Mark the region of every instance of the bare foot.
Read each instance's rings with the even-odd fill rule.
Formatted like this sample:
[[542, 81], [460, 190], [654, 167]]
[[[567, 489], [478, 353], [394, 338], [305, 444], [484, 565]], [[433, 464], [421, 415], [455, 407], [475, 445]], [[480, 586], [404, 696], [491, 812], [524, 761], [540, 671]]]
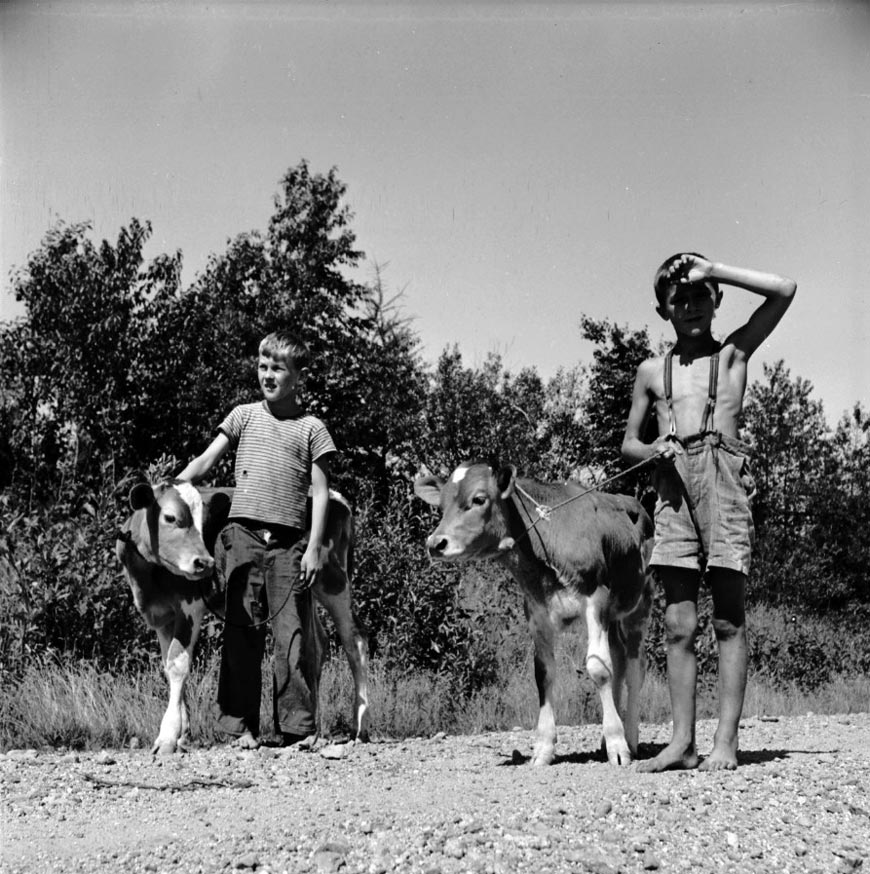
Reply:
[[301, 735], [284, 732], [282, 735], [282, 747], [293, 747], [300, 750], [312, 750], [316, 743], [318, 736], [316, 732], [309, 735]]
[[312, 750], [315, 746], [317, 742], [318, 738], [317, 732], [307, 736], [307, 737], [298, 744], [298, 748], [304, 750]]
[[698, 767], [699, 758], [693, 745], [687, 746], [681, 743], [672, 742], [652, 759], [638, 762], [637, 767], [638, 772], [653, 773], [675, 769], [693, 769]]
[[242, 735], [238, 736], [233, 742], [233, 746], [243, 749], [252, 750], [259, 748], [260, 744], [258, 740], [254, 737], [250, 731], [245, 731]]
[[718, 742], [714, 742], [714, 747], [710, 755], [703, 760], [698, 769], [703, 771], [734, 770], [737, 768], [737, 747], [736, 740], [732, 743]]

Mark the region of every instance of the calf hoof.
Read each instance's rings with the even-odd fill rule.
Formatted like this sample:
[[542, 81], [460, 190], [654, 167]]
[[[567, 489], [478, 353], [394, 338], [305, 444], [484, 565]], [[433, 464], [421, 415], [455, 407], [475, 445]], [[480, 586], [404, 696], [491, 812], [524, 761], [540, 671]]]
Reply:
[[612, 738], [608, 743], [607, 738], [602, 738], [602, 748], [606, 753], [609, 764], [617, 766], [629, 766], [634, 758], [625, 738]]
[[161, 740], [159, 737], [155, 742], [152, 748], [152, 756], [161, 756], [174, 754], [178, 748], [178, 744], [174, 739], [166, 740]]
[[555, 757], [555, 749], [553, 744], [536, 744], [533, 753], [530, 764], [534, 766], [547, 766], [551, 764]]

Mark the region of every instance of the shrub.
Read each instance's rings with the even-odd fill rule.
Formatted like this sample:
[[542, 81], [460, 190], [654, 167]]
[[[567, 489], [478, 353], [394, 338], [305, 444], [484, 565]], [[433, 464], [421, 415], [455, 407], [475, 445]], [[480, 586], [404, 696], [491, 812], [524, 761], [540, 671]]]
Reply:
[[492, 680], [495, 668], [495, 646], [486, 633], [492, 621], [485, 604], [466, 600], [461, 587], [462, 574], [458, 568], [432, 568], [423, 546], [426, 536], [434, 526], [428, 515], [421, 516], [406, 483], [393, 483], [390, 502], [385, 508], [368, 495], [356, 512], [357, 530], [353, 587], [355, 604], [368, 631], [371, 652], [392, 668], [427, 671], [449, 679], [467, 691]]
[[860, 676], [870, 670], [870, 634], [865, 619], [832, 614], [825, 618], [762, 605], [754, 608], [749, 616], [749, 657], [751, 670], [772, 681], [793, 684], [804, 690], [819, 689], [837, 676]]
[[125, 515], [122, 502], [114, 497], [116, 488], [106, 477], [105, 487], [94, 489], [66, 487], [52, 505], [36, 507], [27, 512], [20, 497], [8, 490], [0, 499], [5, 526], [0, 538], [0, 556], [9, 556], [3, 565], [0, 604], [6, 620], [0, 641], [0, 668], [4, 673], [17, 670], [42, 653], [54, 653], [91, 659], [99, 666], [115, 665], [120, 661], [144, 661], [153, 648], [152, 637], [137, 613], [114, 552], [115, 534]]

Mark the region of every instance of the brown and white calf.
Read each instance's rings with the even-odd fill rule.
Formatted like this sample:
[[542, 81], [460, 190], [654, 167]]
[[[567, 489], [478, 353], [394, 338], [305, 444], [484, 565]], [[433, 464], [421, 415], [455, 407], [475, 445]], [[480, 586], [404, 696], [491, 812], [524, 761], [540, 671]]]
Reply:
[[[115, 547], [138, 609], [149, 626], [156, 630], [161, 649], [163, 666], [169, 682], [169, 700], [152, 753], [171, 753], [185, 746], [190, 722], [185, 699], [185, 686], [206, 607], [204, 599], [212, 592], [211, 579], [214, 569], [213, 550], [218, 533], [227, 521], [233, 489], [198, 489], [187, 483], [155, 485], [141, 484], [133, 487], [129, 496], [133, 513], [120, 530]], [[356, 739], [368, 739], [367, 645], [352, 609], [350, 581], [353, 523], [350, 507], [338, 493], [330, 492], [329, 514], [324, 538], [325, 562], [312, 589], [315, 596], [332, 617], [350, 664], [355, 689], [354, 722]]]
[[[433, 475], [416, 479], [415, 494], [443, 511], [440, 523], [426, 542], [432, 559], [449, 562], [495, 559], [511, 571], [523, 592], [527, 619], [534, 644], [534, 661], [540, 708], [532, 764], [549, 765], [555, 756], [556, 728], [553, 700], [555, 673], [554, 646], [558, 633], [580, 619], [585, 619], [589, 639], [585, 667], [598, 689], [603, 713], [603, 735], [609, 762], [626, 765], [637, 752], [639, 724], [639, 697], [644, 675], [644, 641], [653, 590], [647, 572], [653, 525], [638, 500], [622, 495], [588, 492], [576, 484], [551, 484], [517, 478], [513, 466], [495, 472], [484, 464], [462, 464], [445, 483]], [[624, 677], [628, 690], [625, 725], [617, 709]]]

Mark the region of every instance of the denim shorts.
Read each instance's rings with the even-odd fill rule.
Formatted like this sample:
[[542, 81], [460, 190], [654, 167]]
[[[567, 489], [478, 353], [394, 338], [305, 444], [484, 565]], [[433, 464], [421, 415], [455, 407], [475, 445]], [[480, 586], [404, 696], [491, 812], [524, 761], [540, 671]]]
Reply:
[[705, 554], [707, 567], [719, 567], [749, 574], [754, 536], [751, 501], [755, 493], [755, 483], [749, 468], [749, 447], [737, 439], [715, 432], [707, 432], [680, 441], [684, 452], [675, 456], [674, 463], [661, 463], [652, 478], [658, 496], [655, 512], [655, 538], [651, 565], [702, 570]]

